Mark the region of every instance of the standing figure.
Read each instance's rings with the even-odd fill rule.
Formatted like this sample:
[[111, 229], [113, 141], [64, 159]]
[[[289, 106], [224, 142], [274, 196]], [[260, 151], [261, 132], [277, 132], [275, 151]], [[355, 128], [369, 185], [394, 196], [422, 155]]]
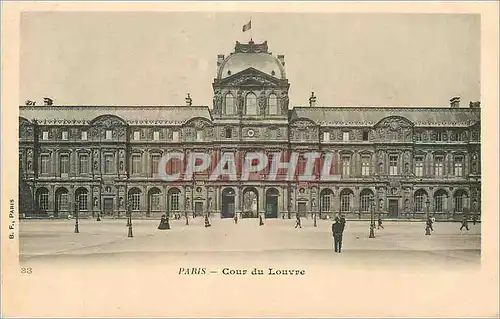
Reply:
[[380, 215], [378, 217], [378, 224], [377, 229], [381, 229], [380, 228], [384, 229], [384, 226], [382, 224], [382, 219]]
[[344, 231], [346, 223], [346, 220], [344, 215], [341, 215], [340, 218], [340, 222], [342, 226], [342, 232]]
[[238, 222], [238, 217], [236, 213], [235, 212], [234, 216], [233, 220], [234, 218], [234, 223], [237, 224]]
[[101, 221], [100, 214], [101, 213], [97, 213], [97, 221]]
[[189, 221], [188, 214], [186, 211], [184, 214], [186, 222], [186, 225], [189, 225]]
[[265, 225], [264, 224], [261, 214], [259, 217], [259, 226]]
[[335, 252], [341, 253], [342, 243], [342, 238], [343, 234], [344, 226], [340, 220], [339, 217], [335, 217], [335, 221], [332, 225], [332, 234], [334, 241], [334, 248]]
[[163, 230], [165, 229], [169, 229], [169, 227], [167, 228], [166, 217], [166, 216], [164, 213], [161, 217], [160, 223], [158, 227], [158, 229]]
[[433, 231], [433, 227], [432, 225], [433, 223], [431, 218], [429, 217], [426, 222], [428, 228], [432, 231]]
[[477, 219], [477, 215], [474, 215], [472, 219], [473, 223], [473, 225], [476, 225]]
[[301, 221], [300, 216], [298, 213], [296, 216], [296, 223], [295, 228], [300, 227], [298, 228], [302, 228], [301, 225]]
[[460, 229], [461, 232], [464, 227], [465, 227], [467, 231], [469, 231], [468, 222], [467, 216], [464, 216], [463, 220], [462, 218], [462, 223]]
[[211, 226], [210, 221], [207, 213], [205, 216], [205, 221], [204, 219], [205, 225], [205, 227], [209, 227]]

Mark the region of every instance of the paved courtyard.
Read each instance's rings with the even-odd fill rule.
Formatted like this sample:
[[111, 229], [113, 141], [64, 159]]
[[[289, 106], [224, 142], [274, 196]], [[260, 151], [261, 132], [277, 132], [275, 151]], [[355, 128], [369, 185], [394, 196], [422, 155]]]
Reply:
[[[202, 218], [195, 218], [188, 227], [183, 220], [171, 220], [171, 230], [157, 230], [158, 221], [150, 220], [136, 220], [133, 224], [133, 238], [127, 238], [126, 220], [105, 219], [100, 222], [88, 219], [80, 221], [80, 234], [74, 234], [74, 220], [40, 220], [20, 221], [20, 260], [29, 262], [79, 259], [104, 261], [129, 258], [135, 261], [143, 259], [150, 261], [156, 258], [167, 260], [198, 260], [202, 258], [232, 260], [241, 260], [246, 258], [307, 263], [312, 262], [329, 262], [334, 258], [338, 259], [332, 249], [331, 222], [322, 220], [318, 221], [318, 227], [314, 227], [311, 219], [303, 219], [303, 229], [294, 229], [295, 220], [267, 220], [265, 225], [258, 227], [258, 219], [242, 219], [236, 226], [231, 219], [212, 219], [212, 227], [208, 228], [204, 227]], [[460, 223], [443, 222], [434, 224], [434, 231], [431, 236], [425, 236], [425, 226], [423, 222], [384, 222], [385, 229], [376, 230], [376, 239], [368, 239], [369, 221], [348, 221], [344, 235], [342, 262], [353, 267], [363, 266], [367, 263], [384, 266], [417, 266], [428, 265], [453, 267], [479, 265], [480, 261], [481, 233], [479, 224], [475, 225], [470, 224], [470, 231], [459, 231]]]

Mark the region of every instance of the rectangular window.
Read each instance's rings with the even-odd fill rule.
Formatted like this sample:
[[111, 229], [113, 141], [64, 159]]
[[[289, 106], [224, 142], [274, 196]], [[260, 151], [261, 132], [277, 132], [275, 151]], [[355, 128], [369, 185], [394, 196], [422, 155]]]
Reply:
[[160, 156], [158, 155], [152, 155], [151, 160], [151, 171], [153, 175], [159, 174], [158, 173], [158, 169], [160, 158]]
[[48, 140], [49, 138], [48, 131], [43, 131], [42, 134], [42, 140]]
[[107, 140], [111, 140], [112, 138], [112, 130], [106, 130], [105, 133], [105, 139]]
[[58, 206], [59, 211], [62, 211], [69, 210], [69, 195], [66, 193], [62, 193], [64, 194], [60, 194], [59, 199], [59, 204], [58, 202], [59, 208]]
[[415, 211], [418, 212], [423, 212], [424, 210], [424, 205], [425, 195], [421, 193], [419, 193], [415, 195], [415, 204], [414, 202], [415, 207]]
[[330, 132], [323, 132], [323, 140], [325, 141], [329, 141], [330, 139]]
[[463, 158], [464, 157], [458, 156], [454, 158], [454, 175], [458, 177], [461, 177], [463, 174]]
[[199, 141], [203, 141], [204, 136], [203, 132], [204, 133], [203, 131], [199, 130], [196, 133], [196, 140]]
[[341, 211], [344, 212], [348, 212], [350, 211], [351, 203], [351, 195], [349, 194], [342, 194], [341, 197]]
[[343, 132], [343, 141], [349, 141], [349, 132]]
[[434, 165], [435, 169], [435, 176], [443, 176], [443, 165], [444, 159], [442, 156], [438, 156], [433, 160], [435, 161]]
[[389, 158], [389, 174], [393, 176], [398, 175], [398, 156], [396, 155], [390, 155]]
[[80, 211], [86, 211], [88, 208], [88, 195], [86, 192], [82, 192], [77, 195], [78, 209]]
[[61, 177], [67, 177], [69, 172], [69, 155], [65, 154], [60, 156], [60, 171]]
[[226, 128], [225, 130], [225, 134], [226, 138], [232, 138], [232, 129], [230, 128]]
[[68, 131], [63, 131], [62, 134], [62, 140], [68, 140], [68, 135], [69, 137]]
[[110, 154], [106, 154], [104, 157], [105, 162], [104, 165], [105, 165], [104, 170], [106, 174], [114, 173], [113, 157], [114, 156]]
[[154, 141], [158, 141], [160, 138], [160, 136], [159, 131], [154, 131], [153, 134], [153, 139]]
[[140, 167], [141, 165], [141, 159], [140, 155], [133, 155], [132, 158], [132, 174], [139, 174], [141, 171]]
[[88, 174], [89, 170], [88, 154], [81, 154], [79, 158], [79, 170], [80, 174]]
[[49, 155], [42, 155], [41, 158], [41, 162], [40, 173], [43, 174], [49, 174], [50, 172], [50, 166]]
[[81, 140], [86, 140], [88, 139], [87, 132], [88, 131], [82, 131], [81, 134]]
[[370, 174], [370, 157], [368, 156], [364, 156], [361, 158], [362, 164], [362, 176], [369, 176]]
[[342, 159], [342, 176], [347, 177], [349, 176], [350, 172], [350, 157], [348, 156], [343, 156]]
[[455, 207], [454, 207], [455, 212], [463, 212], [463, 195], [461, 194], [455, 196], [454, 201]]
[[173, 131], [172, 133], [172, 137], [173, 141], [178, 141], [179, 139], [179, 132], [177, 131]]
[[369, 139], [369, 132], [367, 131], [363, 131], [362, 136], [362, 140], [364, 141], [368, 141]]
[[140, 140], [140, 132], [138, 131], [134, 131], [133, 136], [133, 140]]
[[330, 212], [331, 208], [331, 195], [329, 194], [325, 194], [327, 195], [322, 195], [320, 199], [320, 206], [321, 212]]
[[422, 177], [423, 175], [423, 159], [422, 157], [419, 157], [415, 158], [415, 175], [418, 177]]
[[135, 192], [130, 195], [131, 206], [131, 210], [136, 211], [140, 210], [140, 195], [142, 195], [138, 192]]
[[415, 135], [415, 140], [417, 141], [421, 141], [422, 139], [422, 133], [418, 132], [416, 132]]

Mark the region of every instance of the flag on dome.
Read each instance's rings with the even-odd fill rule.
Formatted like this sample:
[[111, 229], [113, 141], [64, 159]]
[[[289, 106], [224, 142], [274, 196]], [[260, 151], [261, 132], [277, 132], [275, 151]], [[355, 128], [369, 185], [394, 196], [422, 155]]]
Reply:
[[243, 25], [242, 30], [244, 32], [245, 32], [251, 29], [251, 19], [247, 24]]

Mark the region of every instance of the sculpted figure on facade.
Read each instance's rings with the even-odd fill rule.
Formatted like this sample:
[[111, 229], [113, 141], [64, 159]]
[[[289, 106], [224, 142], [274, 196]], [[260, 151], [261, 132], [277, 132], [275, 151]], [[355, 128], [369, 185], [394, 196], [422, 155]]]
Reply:
[[266, 95], [264, 90], [262, 90], [259, 96], [259, 106], [260, 114], [265, 114], [266, 104], [266, 99], [267, 101]]
[[213, 108], [215, 112], [216, 110], [219, 114], [222, 108], [222, 98], [221, 91], [218, 89], [217, 89], [214, 94], [213, 101]]
[[280, 103], [281, 101], [281, 109], [283, 114], [286, 114], [287, 110], [288, 112], [289, 102], [289, 98], [287, 93], [283, 91], [281, 94]]

